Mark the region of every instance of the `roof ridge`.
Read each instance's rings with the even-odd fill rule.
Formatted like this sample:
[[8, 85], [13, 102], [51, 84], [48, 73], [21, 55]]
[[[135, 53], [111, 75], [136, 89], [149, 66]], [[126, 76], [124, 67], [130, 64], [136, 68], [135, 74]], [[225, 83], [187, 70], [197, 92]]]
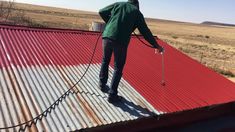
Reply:
[[84, 30], [78, 29], [74, 29], [58, 28], [54, 28], [48, 27], [50, 28], [42, 27], [34, 27], [28, 26], [18, 25], [4, 24], [0, 23], [0, 28], [11, 29], [21, 30], [25, 30], [40, 31], [45, 31], [60, 32], [70, 32], [75, 33], [73, 32], [78, 33], [94, 33], [96, 34], [101, 32], [94, 31]]

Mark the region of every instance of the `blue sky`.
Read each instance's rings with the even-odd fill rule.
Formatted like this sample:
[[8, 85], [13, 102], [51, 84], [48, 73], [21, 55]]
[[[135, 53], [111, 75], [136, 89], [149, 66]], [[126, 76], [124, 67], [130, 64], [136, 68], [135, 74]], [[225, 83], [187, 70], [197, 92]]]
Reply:
[[[157, 18], [164, 19], [181, 21], [199, 23], [203, 21], [213, 21], [227, 23], [235, 24], [235, 0], [140, 0], [140, 8], [145, 17]], [[29, 3], [33, 4], [50, 6], [82, 10], [89, 11], [93, 11], [97, 12], [101, 8], [114, 2], [121, 1], [119, 0], [15, 0], [16, 2]]]

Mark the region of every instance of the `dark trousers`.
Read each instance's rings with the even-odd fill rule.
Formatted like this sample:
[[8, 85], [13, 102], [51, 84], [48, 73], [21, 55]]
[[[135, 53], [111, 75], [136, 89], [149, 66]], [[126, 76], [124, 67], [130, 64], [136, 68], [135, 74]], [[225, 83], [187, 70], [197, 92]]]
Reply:
[[126, 61], [127, 51], [127, 47], [129, 46], [121, 44], [113, 40], [107, 39], [105, 38], [104, 37], [102, 46], [103, 50], [103, 55], [101, 68], [99, 76], [100, 82], [99, 80], [99, 84], [102, 88], [103, 87], [106, 85], [108, 78], [108, 71], [109, 65], [111, 58], [113, 52], [114, 54], [114, 71], [112, 79], [110, 86], [109, 94], [116, 95], [117, 95], [118, 91], [117, 91], [120, 80], [122, 76], [122, 72]]

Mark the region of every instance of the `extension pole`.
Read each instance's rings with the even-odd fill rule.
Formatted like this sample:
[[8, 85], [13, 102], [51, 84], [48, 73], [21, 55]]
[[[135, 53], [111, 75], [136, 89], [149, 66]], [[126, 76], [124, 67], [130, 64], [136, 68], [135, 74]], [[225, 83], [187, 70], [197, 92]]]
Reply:
[[164, 60], [164, 52], [161, 52], [162, 58], [162, 80], [161, 85], [164, 86], [166, 85], [165, 80], [165, 73]]
[[[166, 85], [165, 80], [165, 72], [164, 59], [164, 50], [160, 53], [162, 57], [162, 76], [161, 85], [164, 86]], [[158, 51], [156, 50], [158, 49], [155, 49], [155, 53], [156, 55]]]

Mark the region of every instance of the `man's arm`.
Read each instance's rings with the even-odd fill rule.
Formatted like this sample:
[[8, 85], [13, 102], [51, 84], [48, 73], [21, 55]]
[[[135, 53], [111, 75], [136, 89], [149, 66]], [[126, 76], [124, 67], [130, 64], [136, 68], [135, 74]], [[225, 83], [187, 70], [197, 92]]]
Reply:
[[107, 23], [109, 21], [111, 14], [111, 12], [115, 4], [116, 3], [113, 4], [108, 6], [104, 8], [99, 10], [99, 13], [102, 19]]
[[137, 22], [138, 20], [137, 25], [137, 27], [141, 34], [144, 36], [145, 40], [146, 40], [155, 48], [159, 48], [162, 46], [159, 46], [152, 34], [145, 21], [144, 16], [140, 13]]

